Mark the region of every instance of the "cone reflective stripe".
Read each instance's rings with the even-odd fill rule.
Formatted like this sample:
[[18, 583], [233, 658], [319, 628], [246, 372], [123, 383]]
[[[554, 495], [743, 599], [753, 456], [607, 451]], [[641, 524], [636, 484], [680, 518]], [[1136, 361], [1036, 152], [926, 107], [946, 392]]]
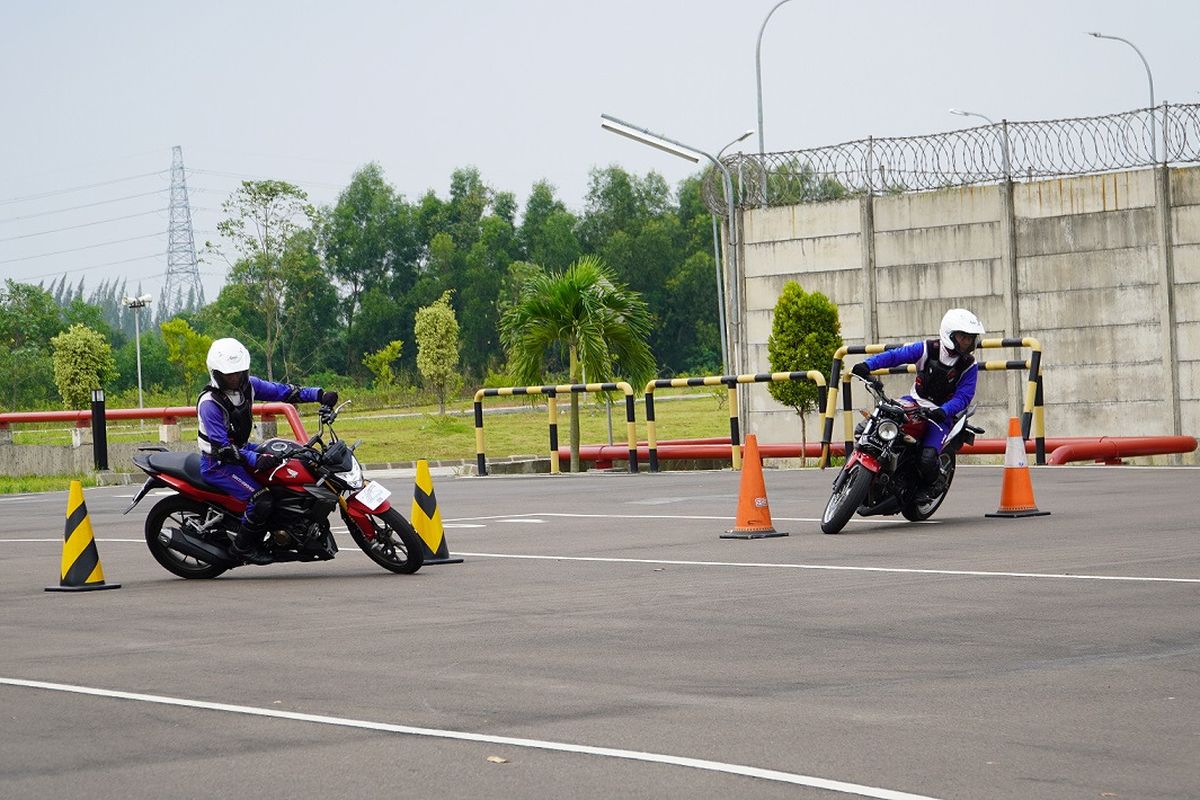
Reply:
[[746, 439], [745, 452], [743, 460], [737, 514], [734, 528], [719, 536], [721, 538], [751, 539], [788, 536], [787, 532], [776, 531], [772, 524], [758, 448], [756, 434], [749, 434]]
[[462, 563], [463, 559], [450, 557], [444, 534], [444, 528], [435, 495], [427, 460], [418, 460], [413, 501], [411, 511], [412, 524], [422, 541], [425, 551], [424, 565], [439, 564]]
[[70, 486], [66, 516], [64, 545], [62, 554], [59, 585], [45, 587], [47, 591], [83, 591], [120, 588], [120, 584], [106, 584], [80, 482], [72, 481]]
[[1020, 419], [1013, 417], [1010, 421], [1005, 456], [1005, 465], [999, 510], [984, 516], [1009, 518], [1047, 515], [1051, 512], [1039, 511], [1035, 503], [1030, 473], [1026, 457], [1025, 445], [1021, 430]]

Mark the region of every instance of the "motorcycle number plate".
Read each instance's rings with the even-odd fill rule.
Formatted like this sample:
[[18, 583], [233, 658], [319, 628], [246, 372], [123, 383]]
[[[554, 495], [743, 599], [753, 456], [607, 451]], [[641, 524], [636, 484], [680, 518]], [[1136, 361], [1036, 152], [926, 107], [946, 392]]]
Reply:
[[380, 484], [376, 482], [369, 482], [356, 496], [357, 500], [370, 510], [375, 510], [391, 495], [391, 491]]

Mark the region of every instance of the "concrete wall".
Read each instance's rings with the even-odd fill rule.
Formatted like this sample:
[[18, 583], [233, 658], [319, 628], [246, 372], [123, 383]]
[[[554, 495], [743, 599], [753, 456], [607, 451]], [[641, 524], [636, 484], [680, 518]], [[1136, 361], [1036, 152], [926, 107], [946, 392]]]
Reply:
[[[1200, 168], [1138, 171], [1007, 185], [974, 187], [742, 212], [743, 324], [740, 329], [741, 372], [769, 371], [767, 347], [774, 305], [786, 280], [796, 280], [808, 291], [821, 291], [838, 305], [846, 343], [909, 341], [933, 335], [945, 309], [959, 305], [974, 310], [988, 328], [988, 337], [1034, 337], [1043, 345], [1047, 436], [1194, 434], [1200, 429]], [[992, 434], [1003, 435], [1008, 416], [1020, 413], [1024, 375], [990, 371], [981, 375], [977, 420]], [[753, 386], [743, 400], [749, 429], [766, 441], [796, 441], [799, 432], [795, 412], [774, 402], [764, 386]], [[1028, 350], [986, 350], [981, 355], [990, 360], [1025, 358]], [[911, 382], [900, 376], [888, 378], [890, 392], [903, 392]], [[808, 425], [811, 440], [819, 424], [814, 414]]]

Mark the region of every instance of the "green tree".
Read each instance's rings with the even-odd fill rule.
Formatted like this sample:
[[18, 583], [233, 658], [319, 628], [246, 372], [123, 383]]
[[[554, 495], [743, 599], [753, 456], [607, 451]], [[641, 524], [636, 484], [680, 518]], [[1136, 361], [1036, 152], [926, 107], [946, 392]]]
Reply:
[[30, 345], [41, 348], [53, 337], [65, 329], [62, 311], [50, 293], [38, 287], [6, 279], [0, 293], [0, 346], [9, 349], [15, 349]]
[[[787, 281], [775, 306], [771, 333], [768, 340], [768, 353], [771, 370], [775, 372], [789, 372], [817, 370], [823, 373], [831, 362], [834, 353], [842, 344], [838, 309], [825, 295], [818, 292], [806, 293], [796, 281]], [[810, 381], [790, 381], [786, 382], [773, 382], [768, 385], [769, 392], [776, 401], [794, 408], [801, 419], [802, 443], [807, 444], [805, 413], [816, 410], [818, 397], [818, 386]]]
[[403, 342], [399, 340], [393, 340], [380, 349], [363, 357], [362, 362], [371, 372], [374, 376], [374, 386], [379, 389], [387, 390], [395, 385], [396, 378], [393, 366], [401, 355]]
[[458, 369], [459, 355], [459, 325], [450, 301], [452, 290], [446, 290], [436, 302], [417, 310], [414, 331], [418, 346], [417, 365], [428, 386], [432, 388], [438, 398], [440, 414], [445, 416], [446, 396], [456, 391], [462, 386], [462, 377]]
[[258, 312], [262, 317], [264, 333], [260, 343], [266, 359], [267, 378], [273, 381], [276, 351], [286, 331], [285, 309], [287, 305], [288, 273], [295, 270], [301, 254], [292, 244], [294, 238], [312, 222], [315, 212], [302, 189], [283, 181], [266, 180], [262, 181], [243, 181], [240, 188], [221, 207], [226, 216], [217, 226], [218, 231], [233, 243], [241, 258], [230, 264], [229, 281], [249, 286], [258, 299]]
[[407, 293], [414, 284], [421, 250], [414, 210], [386, 182], [379, 164], [371, 163], [355, 172], [349, 185], [339, 196], [336, 204], [323, 215], [320, 226], [320, 247], [328, 275], [343, 288], [342, 313], [346, 323], [347, 369], [355, 364], [356, 344], [362, 340], [354, 335], [364, 292], [377, 288], [397, 296]]
[[[501, 322], [501, 332], [515, 380], [532, 385], [541, 381], [547, 351], [556, 347], [566, 348], [570, 382], [581, 383], [585, 374], [589, 382], [608, 382], [620, 374], [639, 387], [654, 374], [655, 364], [647, 339], [651, 331], [651, 315], [640, 295], [618, 282], [599, 259], [585, 255], [561, 273], [534, 275], [523, 285], [520, 300], [506, 312]], [[579, 402], [577, 393], [571, 393], [571, 471], [579, 471]]]
[[160, 325], [167, 350], [167, 360], [176, 368], [186, 403], [195, 399], [195, 394], [207, 380], [206, 356], [212, 341], [210, 337], [199, 334], [182, 317], [178, 317]]
[[116, 367], [110, 345], [103, 335], [81, 324], [76, 324], [51, 339], [53, 349], [54, 381], [66, 409], [84, 408], [89, 404], [92, 391], [100, 388], [116, 377]]

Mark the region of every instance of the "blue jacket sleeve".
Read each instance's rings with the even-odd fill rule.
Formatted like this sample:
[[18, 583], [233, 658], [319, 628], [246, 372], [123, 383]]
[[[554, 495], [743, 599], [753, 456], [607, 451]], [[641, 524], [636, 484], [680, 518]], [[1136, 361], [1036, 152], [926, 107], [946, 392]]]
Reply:
[[924, 353], [925, 345], [924, 341], [917, 341], [906, 345], [879, 353], [869, 357], [864, 361], [871, 370], [897, 366], [910, 363], [916, 364]]
[[[297, 387], [292, 385], [267, 381], [251, 375], [250, 379], [254, 392], [255, 401], [278, 402], [282, 401], [295, 402], [316, 402], [321, 391], [319, 387]], [[298, 396], [292, 398], [292, 392], [297, 392]]]
[[966, 409], [972, 401], [975, 395], [979, 368], [977, 364], [972, 364], [960, 378], [954, 395], [941, 407], [946, 413], [948, 418], [953, 418]]

